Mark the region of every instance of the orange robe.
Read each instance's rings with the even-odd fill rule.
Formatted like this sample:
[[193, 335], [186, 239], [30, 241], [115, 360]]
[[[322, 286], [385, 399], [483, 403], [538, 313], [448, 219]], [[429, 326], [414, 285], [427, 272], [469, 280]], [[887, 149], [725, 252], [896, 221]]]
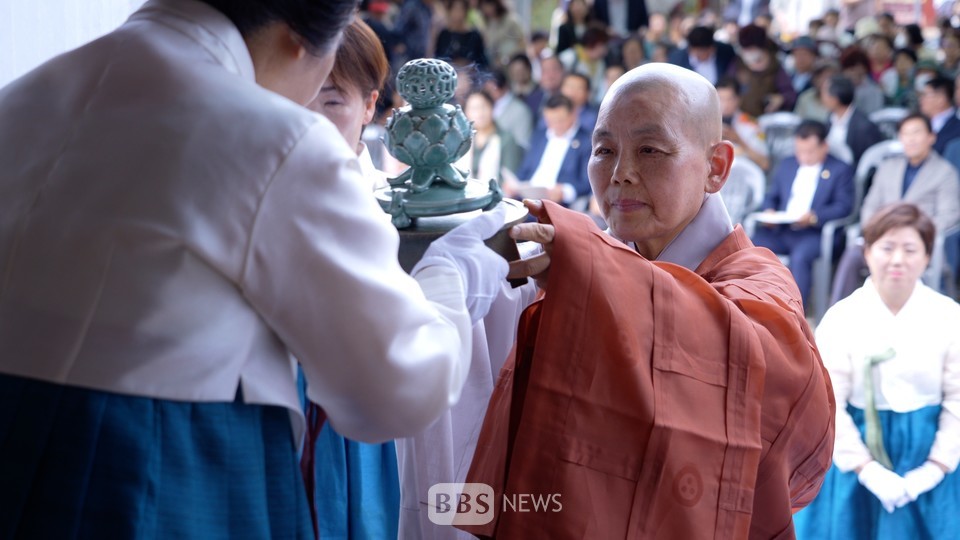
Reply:
[[[522, 315], [514, 357], [504, 366], [488, 408], [467, 482], [491, 484], [496, 495], [494, 520], [487, 525], [460, 527], [480, 537], [574, 539], [683, 539], [793, 538], [792, 513], [809, 503], [817, 493], [832, 457], [835, 406], [832, 389], [803, 312], [799, 292], [789, 272], [769, 250], [754, 247], [739, 226], [693, 272], [671, 263], [651, 262], [595, 227], [588, 217], [547, 204], [547, 213], [556, 230], [546, 294]], [[503, 507], [504, 492], [516, 502], [518, 494], [559, 495], [560, 503], [524, 513]]]

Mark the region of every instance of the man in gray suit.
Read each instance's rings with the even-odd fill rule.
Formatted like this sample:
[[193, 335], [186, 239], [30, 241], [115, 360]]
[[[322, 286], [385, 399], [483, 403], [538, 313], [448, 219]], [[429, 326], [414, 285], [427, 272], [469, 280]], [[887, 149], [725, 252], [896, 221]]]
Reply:
[[[920, 113], [912, 113], [899, 122], [898, 136], [905, 154], [885, 160], [877, 169], [872, 185], [863, 202], [860, 215], [861, 224], [865, 223], [881, 208], [892, 203], [901, 201], [915, 204], [932, 218], [939, 233], [960, 222], [960, 177], [956, 168], [934, 150], [936, 136], [927, 117]], [[831, 304], [845, 297], [863, 283], [866, 266], [863, 254], [862, 243], [846, 247], [837, 269], [831, 299]]]

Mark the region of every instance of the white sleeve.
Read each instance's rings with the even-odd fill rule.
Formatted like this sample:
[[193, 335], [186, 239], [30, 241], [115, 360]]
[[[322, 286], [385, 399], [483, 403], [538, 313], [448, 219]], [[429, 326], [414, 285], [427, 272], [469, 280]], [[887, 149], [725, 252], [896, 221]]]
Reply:
[[[943, 373], [943, 393], [942, 408], [939, 418], [938, 430], [928, 457], [948, 467], [950, 472], [955, 471], [960, 461], [960, 337], [955, 330], [945, 353]], [[952, 317], [957, 323], [948, 326], [953, 329], [960, 328], [960, 317]]]
[[293, 148], [264, 191], [252, 230], [240, 284], [246, 297], [279, 338], [301, 362], [307, 378], [309, 398], [323, 407], [333, 427], [347, 438], [372, 442], [410, 435], [426, 427], [458, 399], [470, 362], [471, 330], [460, 277], [453, 269], [433, 268], [418, 275], [419, 284], [400, 268], [397, 258], [399, 239], [396, 230], [380, 217], [381, 210], [366, 188], [357, 161], [330, 123], [320, 119]]
[[824, 316], [816, 330], [816, 342], [824, 364], [829, 373], [835, 395], [836, 409], [835, 440], [833, 462], [841, 472], [849, 472], [872, 459], [858, 429], [846, 409], [851, 392], [854, 364], [845, 344], [850, 338], [843, 325], [845, 317], [834, 310], [829, 310]]

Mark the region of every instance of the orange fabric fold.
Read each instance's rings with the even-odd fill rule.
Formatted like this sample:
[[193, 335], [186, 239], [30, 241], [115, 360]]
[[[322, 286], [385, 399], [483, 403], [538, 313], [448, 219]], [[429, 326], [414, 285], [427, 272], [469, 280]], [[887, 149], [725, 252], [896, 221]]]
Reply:
[[[522, 314], [515, 351], [502, 370], [489, 405], [467, 481], [491, 484], [496, 495], [494, 520], [486, 525], [460, 527], [478, 536], [498, 538], [641, 538], [674, 539], [793, 538], [791, 513], [809, 503], [817, 493], [833, 453], [834, 396], [802, 310], [799, 292], [789, 272], [769, 250], [754, 247], [739, 226], [694, 272], [670, 263], [651, 262], [595, 227], [590, 218], [549, 203], [544, 206], [556, 230], [546, 294]], [[503, 495], [559, 496], [561, 504], [522, 513], [503, 505]]]

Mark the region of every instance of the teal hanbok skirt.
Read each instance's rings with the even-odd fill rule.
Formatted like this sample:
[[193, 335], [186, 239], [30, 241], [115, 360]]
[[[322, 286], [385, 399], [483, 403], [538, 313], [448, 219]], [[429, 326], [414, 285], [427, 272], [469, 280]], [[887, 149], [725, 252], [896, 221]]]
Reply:
[[312, 539], [314, 535], [287, 408], [244, 404], [240, 399], [227, 403], [196, 403], [130, 396], [50, 383], [0, 374], [0, 539], [187, 539], [207, 540], [262, 539]]
[[[821, 491], [813, 502], [794, 516], [797, 538], [801, 540], [943, 540], [960, 538], [960, 474], [948, 474], [943, 482], [911, 503], [890, 513], [885, 511], [876, 497], [859, 483], [856, 472], [842, 473], [834, 465], [827, 473]], [[885, 448], [894, 465], [894, 472], [903, 475], [926, 461], [937, 431], [941, 406], [937, 405], [906, 413], [879, 411]], [[847, 410], [864, 438], [866, 428], [864, 411], [848, 405]]]

